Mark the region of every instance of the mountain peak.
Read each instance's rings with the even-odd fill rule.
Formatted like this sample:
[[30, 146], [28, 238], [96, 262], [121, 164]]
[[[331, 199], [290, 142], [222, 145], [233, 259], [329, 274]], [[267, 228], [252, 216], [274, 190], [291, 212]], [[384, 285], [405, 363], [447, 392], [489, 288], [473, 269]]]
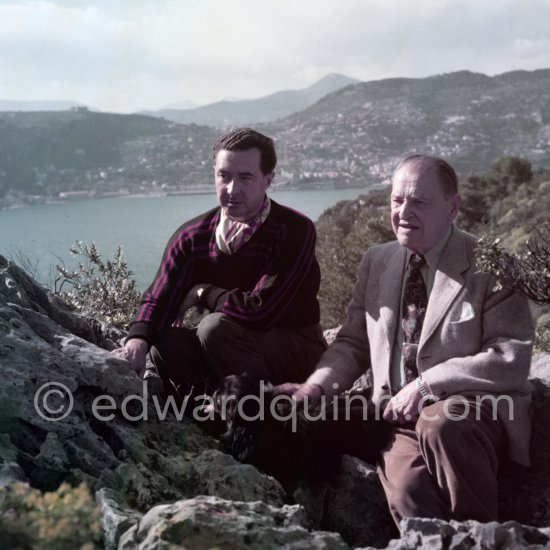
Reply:
[[332, 73], [327, 75], [308, 87], [301, 89], [280, 91], [257, 99], [229, 100], [225, 99], [208, 105], [186, 110], [165, 109], [157, 111], [145, 111], [150, 115], [165, 118], [172, 121], [187, 124], [192, 123], [217, 127], [237, 126], [254, 124], [267, 122], [282, 118], [302, 110], [315, 103], [323, 97], [342, 88], [359, 81], [340, 74]]

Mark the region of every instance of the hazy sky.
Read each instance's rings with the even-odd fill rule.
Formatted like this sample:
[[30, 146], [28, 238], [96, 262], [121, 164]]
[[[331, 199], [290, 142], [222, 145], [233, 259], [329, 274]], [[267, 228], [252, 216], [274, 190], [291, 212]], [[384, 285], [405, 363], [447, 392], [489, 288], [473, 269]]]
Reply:
[[305, 87], [332, 71], [367, 81], [398, 76], [415, 77], [466, 69], [493, 75], [515, 69], [550, 68], [550, 0], [55, 0], [0, 0], [0, 98], [21, 100], [60, 99], [79, 101], [106, 111], [128, 112], [188, 100], [203, 104], [226, 98], [253, 98], [284, 89]]

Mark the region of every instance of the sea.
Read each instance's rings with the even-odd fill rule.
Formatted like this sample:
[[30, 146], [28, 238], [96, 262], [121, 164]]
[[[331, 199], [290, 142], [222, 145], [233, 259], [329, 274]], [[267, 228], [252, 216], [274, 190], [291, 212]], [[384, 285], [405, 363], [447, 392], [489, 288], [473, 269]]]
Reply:
[[[56, 276], [55, 266], [63, 264], [72, 269], [77, 267], [79, 258], [71, 255], [69, 249], [77, 240], [88, 244], [95, 242], [104, 260], [112, 258], [118, 246], [122, 246], [124, 257], [141, 291], [150, 284], [159, 265], [164, 248], [171, 234], [185, 221], [216, 206], [216, 198], [214, 193], [168, 196], [132, 196], [71, 201], [32, 206], [0, 211], [0, 254], [14, 260], [25, 267], [43, 284], [52, 286]], [[303, 213], [315, 221], [324, 210], [340, 201], [354, 199], [368, 191], [367, 187], [348, 189], [298, 190], [278, 190], [270, 192], [271, 197], [276, 201]]]

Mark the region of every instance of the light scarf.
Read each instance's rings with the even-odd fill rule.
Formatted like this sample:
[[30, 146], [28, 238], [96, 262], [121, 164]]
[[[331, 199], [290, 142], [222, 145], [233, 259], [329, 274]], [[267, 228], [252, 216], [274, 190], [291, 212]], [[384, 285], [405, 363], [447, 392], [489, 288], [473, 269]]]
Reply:
[[261, 210], [252, 218], [244, 222], [236, 221], [230, 218], [222, 208], [219, 222], [215, 234], [217, 247], [224, 253], [231, 254], [235, 252], [246, 243], [265, 221], [269, 214], [271, 205], [271, 201], [266, 194]]

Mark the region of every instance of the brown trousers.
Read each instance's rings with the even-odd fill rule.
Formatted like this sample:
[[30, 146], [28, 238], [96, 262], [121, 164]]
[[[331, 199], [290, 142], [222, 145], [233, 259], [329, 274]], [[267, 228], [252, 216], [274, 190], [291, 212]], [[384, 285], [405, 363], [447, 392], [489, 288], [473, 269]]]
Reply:
[[378, 469], [391, 512], [398, 526], [403, 517], [429, 517], [461, 521], [472, 519], [482, 522], [497, 520], [497, 473], [499, 462], [505, 451], [505, 436], [502, 424], [493, 415], [493, 404], [488, 401], [479, 402], [474, 398], [463, 398], [463, 400], [450, 400], [441, 401], [424, 408], [423, 414], [416, 423], [394, 428], [389, 443], [382, 451]]

